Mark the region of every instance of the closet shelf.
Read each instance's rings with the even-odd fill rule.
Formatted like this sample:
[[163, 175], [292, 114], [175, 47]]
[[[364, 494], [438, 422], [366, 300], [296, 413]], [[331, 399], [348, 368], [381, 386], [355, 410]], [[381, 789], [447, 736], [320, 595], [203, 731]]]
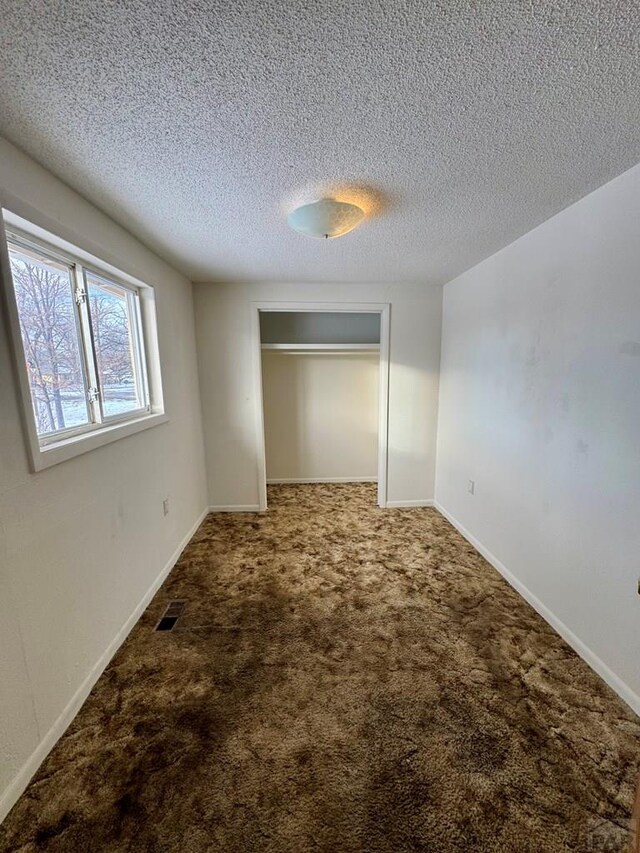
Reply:
[[380, 348], [380, 344], [308, 344], [279, 343], [275, 344], [261, 344], [261, 350], [267, 350], [293, 353], [336, 353], [379, 352]]

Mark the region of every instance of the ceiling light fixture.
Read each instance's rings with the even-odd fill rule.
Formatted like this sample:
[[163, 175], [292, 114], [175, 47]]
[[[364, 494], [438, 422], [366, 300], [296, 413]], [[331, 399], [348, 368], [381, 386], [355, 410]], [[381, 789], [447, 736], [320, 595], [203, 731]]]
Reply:
[[323, 199], [297, 208], [288, 215], [288, 225], [299, 233], [316, 238], [333, 238], [341, 236], [351, 231], [361, 222], [365, 215], [364, 211], [357, 205], [332, 199]]

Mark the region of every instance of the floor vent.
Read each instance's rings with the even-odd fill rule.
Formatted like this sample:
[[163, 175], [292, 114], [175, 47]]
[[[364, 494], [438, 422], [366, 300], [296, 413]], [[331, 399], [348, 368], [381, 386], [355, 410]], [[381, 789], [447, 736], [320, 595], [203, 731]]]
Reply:
[[154, 631], [169, 631], [173, 630], [178, 620], [185, 609], [186, 601], [182, 600], [175, 600], [170, 602], [159, 621], [155, 627]]

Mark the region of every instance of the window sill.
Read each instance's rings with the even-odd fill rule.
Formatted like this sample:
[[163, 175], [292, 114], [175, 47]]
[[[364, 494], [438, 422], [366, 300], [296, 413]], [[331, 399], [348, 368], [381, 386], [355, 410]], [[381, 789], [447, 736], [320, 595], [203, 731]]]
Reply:
[[34, 471], [40, 471], [118, 440], [167, 422], [169, 417], [164, 413], [153, 413], [133, 420], [108, 426], [98, 430], [58, 441], [43, 447], [38, 446], [32, 449], [32, 466]]

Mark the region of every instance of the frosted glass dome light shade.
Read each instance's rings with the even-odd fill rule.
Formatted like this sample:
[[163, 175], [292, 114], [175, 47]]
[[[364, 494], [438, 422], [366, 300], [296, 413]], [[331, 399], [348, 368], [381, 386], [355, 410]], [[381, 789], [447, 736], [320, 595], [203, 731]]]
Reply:
[[331, 199], [323, 199], [297, 208], [288, 215], [288, 223], [291, 228], [304, 235], [317, 238], [333, 238], [341, 236], [353, 230], [364, 218], [364, 211], [356, 205]]

